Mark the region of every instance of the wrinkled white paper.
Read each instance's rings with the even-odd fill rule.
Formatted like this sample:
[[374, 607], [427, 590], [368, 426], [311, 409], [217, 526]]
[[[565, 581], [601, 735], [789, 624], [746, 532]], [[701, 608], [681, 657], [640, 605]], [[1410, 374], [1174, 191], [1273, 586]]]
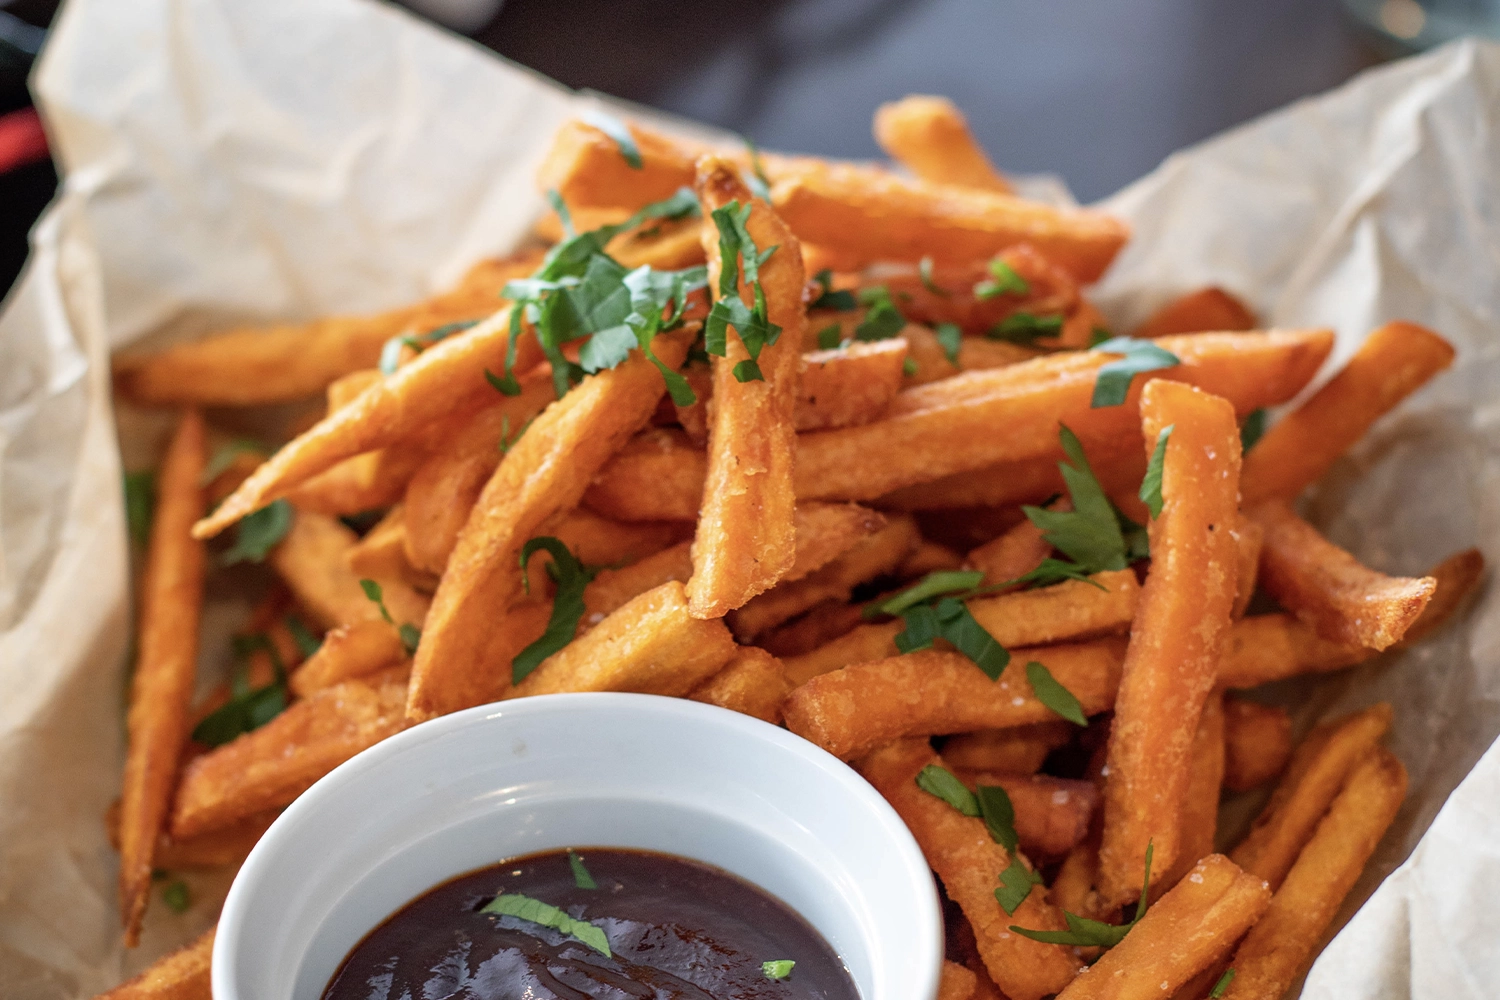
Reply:
[[[126, 957], [119, 946], [113, 862], [99, 817], [117, 792], [122, 743], [122, 670], [129, 616], [116, 432], [109, 398], [108, 351], [149, 337], [159, 343], [245, 320], [289, 319], [391, 306], [444, 287], [477, 257], [507, 250], [539, 210], [531, 173], [557, 123], [589, 101], [385, 7], [357, 0], [69, 0], [34, 83], [67, 178], [63, 194], [34, 233], [31, 265], [0, 316], [0, 994], [21, 1000], [89, 997], [210, 923], [224, 879], [193, 879], [197, 904], [184, 916], [153, 905], [143, 948]], [[1410, 572], [1474, 543], [1500, 558], [1500, 337], [1500, 48], [1463, 45], [1371, 73], [1332, 95], [1299, 104], [1176, 157], [1107, 203], [1134, 223], [1135, 238], [1098, 293], [1106, 312], [1122, 328], [1171, 294], [1210, 282], [1230, 288], [1277, 325], [1334, 325], [1341, 359], [1378, 322], [1398, 316], [1431, 324], [1459, 345], [1458, 365], [1378, 427], [1311, 498], [1314, 519], [1373, 566]], [[1500, 883], [1500, 756], [1492, 751], [1439, 815], [1444, 800], [1500, 732], [1500, 606], [1486, 593], [1464, 623], [1412, 650], [1293, 692], [1308, 714], [1389, 698], [1398, 705], [1393, 747], [1412, 770], [1412, 796], [1344, 913], [1348, 914], [1428, 835], [1333, 944], [1307, 981], [1310, 997], [1486, 996], [1500, 979], [1500, 949], [1487, 946]], [[131, 424], [119, 445], [145, 449], [151, 426]]]

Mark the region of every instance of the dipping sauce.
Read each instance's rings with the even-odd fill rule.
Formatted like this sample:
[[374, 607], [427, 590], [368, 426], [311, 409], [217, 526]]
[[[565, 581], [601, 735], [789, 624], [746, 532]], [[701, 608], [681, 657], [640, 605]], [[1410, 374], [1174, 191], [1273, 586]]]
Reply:
[[580, 849], [527, 856], [460, 876], [425, 892], [387, 919], [352, 950], [324, 993], [324, 1000], [595, 1000], [804, 1000], [860, 1000], [852, 980], [834, 951], [800, 915], [764, 890], [712, 866], [670, 855], [620, 849]]

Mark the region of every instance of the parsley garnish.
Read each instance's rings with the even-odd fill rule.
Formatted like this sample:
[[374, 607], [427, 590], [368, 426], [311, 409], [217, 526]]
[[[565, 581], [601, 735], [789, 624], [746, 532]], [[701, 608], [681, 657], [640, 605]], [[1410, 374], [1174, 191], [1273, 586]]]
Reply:
[[382, 348], [378, 366], [383, 375], [392, 375], [399, 367], [401, 348], [408, 347], [418, 354], [422, 353], [428, 346], [441, 341], [454, 334], [466, 330], [478, 323], [479, 319], [473, 319], [447, 323], [423, 334], [397, 336], [386, 341]]
[[615, 117], [597, 109], [592, 109], [581, 116], [583, 121], [603, 132], [616, 143], [623, 159], [634, 169], [643, 169], [643, 162], [639, 148], [633, 136], [626, 125]]
[[581, 857], [570, 848], [567, 852], [569, 861], [576, 887], [581, 889], [596, 890], [598, 886], [586, 867]]
[[608, 957], [612, 957], [607, 937], [602, 929], [589, 922], [573, 918], [559, 908], [522, 894], [500, 894], [482, 908], [479, 912], [512, 917], [555, 929], [578, 940]]
[[1044, 539], [1071, 559], [1085, 573], [1124, 569], [1128, 564], [1128, 549], [1118, 513], [1093, 474], [1079, 440], [1066, 426], [1060, 426], [1059, 437], [1069, 462], [1060, 462], [1059, 466], [1071, 499], [1072, 511], [1052, 511], [1041, 507], [1023, 506], [1023, 510], [1030, 521], [1044, 532]]
[[977, 571], [940, 571], [929, 574], [916, 584], [881, 603], [868, 607], [862, 612], [866, 618], [883, 614], [896, 615], [904, 619], [906, 627], [894, 640], [898, 650], [903, 653], [930, 648], [938, 637], [944, 639], [969, 658], [992, 680], [997, 680], [1009, 661], [1009, 653], [975, 620], [964, 602], [988, 589], [976, 589], [984, 574]]
[[[264, 633], [245, 636], [235, 636], [230, 643], [237, 665], [231, 681], [230, 699], [198, 723], [190, 734], [194, 741], [209, 747], [217, 747], [264, 725], [283, 711], [287, 704], [287, 674], [285, 666], [273, 642]], [[271, 683], [259, 688], [250, 688], [249, 656], [256, 651], [266, 651], [275, 675]]]
[[1000, 583], [996, 587], [1007, 587], [1018, 584], [1028, 584], [1034, 587], [1045, 587], [1068, 580], [1077, 580], [1107, 591], [1103, 585], [1091, 578], [1085, 570], [1077, 564], [1048, 557], [1033, 570], [1019, 577]]
[[290, 503], [284, 499], [278, 499], [267, 506], [244, 517], [237, 523], [235, 544], [221, 556], [221, 565], [228, 566], [247, 561], [257, 563], [262, 562], [269, 551], [284, 538], [292, 526], [293, 512]]
[[501, 421], [501, 431], [497, 447], [502, 455], [508, 454], [534, 421], [534, 416], [523, 423], [513, 436], [510, 433], [509, 415], [502, 414]]
[[937, 765], [928, 765], [916, 776], [916, 783], [923, 790], [939, 798], [964, 815], [984, 819], [990, 837], [1010, 854], [1010, 864], [999, 875], [1000, 884], [994, 894], [1007, 915], [1012, 915], [1029, 894], [1033, 885], [1042, 883], [1041, 877], [1025, 865], [1017, 852], [1018, 836], [1014, 827], [1014, 809], [1008, 795], [1002, 787], [980, 785], [973, 793], [952, 773]]
[[855, 309], [858, 304], [854, 294], [846, 290], [835, 291], [832, 287], [832, 269], [824, 269], [816, 274], [813, 279], [822, 289], [821, 294], [808, 305], [808, 309], [828, 309], [838, 311], [849, 311]]
[[1165, 451], [1172, 431], [1175, 425], [1168, 425], [1159, 432], [1157, 440], [1138, 494], [1140, 499], [1146, 504], [1153, 519], [1159, 517], [1163, 506], [1162, 489], [1162, 481]]
[[1093, 327], [1090, 333], [1089, 348], [1093, 349], [1113, 338], [1112, 332], [1102, 327]]
[[585, 610], [583, 597], [585, 588], [599, 570], [585, 566], [575, 558], [562, 541], [552, 536], [540, 536], [530, 540], [524, 545], [520, 555], [520, 563], [523, 574], [523, 584], [529, 592], [529, 578], [524, 575], [530, 555], [543, 548], [553, 557], [545, 568], [556, 585], [552, 611], [544, 634], [520, 652], [512, 661], [512, 683], [519, 684], [547, 658], [563, 648], [572, 640]]
[[123, 490], [127, 526], [129, 537], [143, 547], [149, 540], [154, 507], [155, 473], [149, 469], [123, 475]]
[[747, 150], [751, 166], [751, 173], [743, 178], [746, 184], [751, 190], [754, 196], [768, 203], [771, 199], [770, 192], [770, 181], [765, 171], [757, 145], [752, 139], [746, 136], [740, 136]]
[[928, 574], [917, 583], [879, 603], [865, 609], [863, 615], [867, 618], [874, 617], [879, 614], [898, 615], [914, 605], [925, 602], [936, 596], [959, 594], [972, 590], [982, 583], [984, 576], [983, 571], [937, 571]]
[[1030, 284], [1005, 261], [997, 257], [991, 260], [988, 267], [991, 278], [975, 284], [973, 291], [976, 298], [983, 301], [995, 298], [1005, 294], [1026, 295], [1030, 290]]
[[191, 906], [191, 897], [189, 889], [185, 882], [179, 879], [171, 882], [164, 886], [161, 894], [163, 901], [174, 913], [181, 914], [186, 912]]
[[247, 453], [265, 456], [270, 452], [257, 441], [246, 439], [235, 439], [219, 447], [207, 462], [199, 478], [199, 486], [207, 486], [232, 466], [239, 455]]
[[820, 349], [825, 350], [837, 349], [842, 346], [842, 331], [839, 324], [833, 323], [819, 330], [817, 334], [817, 341]]
[[936, 338], [950, 364], [959, 367], [959, 354], [962, 344], [962, 331], [956, 324], [944, 322], [935, 325], [933, 329]]
[[1152, 341], [1125, 337], [1116, 337], [1096, 345], [1093, 349], [1101, 352], [1124, 355], [1117, 360], [1107, 362], [1098, 371], [1091, 403], [1092, 409], [1121, 405], [1126, 401], [1133, 377], [1137, 374], [1174, 367], [1181, 363], [1179, 358]]
[[1153, 846], [1148, 843], [1145, 859], [1145, 877], [1142, 891], [1133, 919], [1124, 925], [1114, 925], [1080, 917], [1064, 909], [1063, 915], [1069, 929], [1065, 931], [1047, 931], [1033, 930], [1011, 925], [1009, 929], [1024, 936], [1044, 943], [1059, 944], [1072, 946], [1109, 948], [1119, 944], [1140, 920], [1146, 911]]
[[1031, 346], [1039, 339], [1057, 338], [1061, 334], [1064, 320], [1061, 314], [1042, 316], [1038, 316], [1022, 310], [1008, 316], [985, 333], [991, 339], [1001, 340], [1024, 346]]
[[1064, 686], [1056, 680], [1045, 665], [1036, 661], [1030, 661], [1026, 667], [1026, 675], [1035, 695], [1041, 703], [1061, 717], [1079, 726], [1087, 726], [1088, 722], [1078, 699]]
[[951, 293], [936, 284], [934, 278], [934, 265], [931, 256], [925, 256], [920, 260], [918, 270], [921, 283], [929, 292], [940, 297], [951, 297]]
[[1210, 1000], [1219, 1000], [1223, 997], [1236, 975], [1236, 970], [1232, 967], [1227, 969], [1212, 988], [1209, 994]]
[[[370, 579], [361, 579], [359, 583], [367, 599], [377, 604], [382, 618], [389, 624], [397, 625], [383, 601], [383, 589], [377, 581]], [[414, 655], [421, 638], [421, 630], [411, 622], [398, 625], [398, 634], [408, 655]]]
[[790, 975], [796, 963], [792, 960], [770, 960], [762, 963], [762, 973], [767, 979], [778, 980], [785, 978]]
[[854, 338], [861, 341], [879, 341], [897, 336], [906, 324], [906, 320], [894, 303], [887, 288], [881, 284], [860, 290], [859, 301], [870, 307], [864, 318], [855, 328]]
[[1247, 452], [1259, 441], [1265, 432], [1267, 414], [1265, 408], [1258, 408], [1247, 415], [1240, 429], [1240, 435], [1242, 446], [1242, 451]]
[[318, 651], [322, 643], [322, 639], [313, 633], [301, 619], [294, 615], [288, 615], [285, 619], [285, 624], [300, 652], [304, 659], [310, 657]]
[[[709, 354], [724, 357], [727, 352], [727, 330], [734, 326], [750, 358], [739, 362], [732, 371], [739, 382], [765, 380], [757, 362], [763, 347], [774, 345], [780, 337], [781, 327], [769, 321], [763, 287], [759, 279], [759, 269], [780, 247], [774, 246], [762, 252], [758, 250], [746, 227], [752, 208], [734, 200], [712, 211], [711, 216], [718, 230], [721, 262], [718, 295], [705, 324], [705, 348]], [[740, 269], [753, 295], [753, 306], [747, 307], [738, 293]]]

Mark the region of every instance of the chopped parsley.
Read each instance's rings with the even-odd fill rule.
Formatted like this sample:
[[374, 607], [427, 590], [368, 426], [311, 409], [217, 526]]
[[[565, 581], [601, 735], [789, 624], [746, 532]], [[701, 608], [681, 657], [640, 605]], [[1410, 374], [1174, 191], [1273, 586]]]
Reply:
[[[746, 228], [753, 207], [734, 200], [712, 211], [711, 216], [719, 233], [720, 265], [718, 297], [708, 315], [704, 331], [705, 349], [711, 355], [726, 357], [728, 328], [734, 327], [750, 358], [737, 363], [732, 373], [739, 382], [765, 380], [757, 363], [761, 350], [778, 342], [782, 329], [769, 321], [764, 290], [759, 278], [759, 269], [780, 247], [775, 246], [759, 251]], [[740, 270], [752, 293], [753, 305], [747, 307], [739, 294]]]
[[1112, 332], [1107, 329], [1095, 326], [1090, 332], [1089, 347], [1091, 349], [1095, 348], [1113, 338]]
[[[191, 736], [194, 741], [209, 747], [217, 747], [266, 724], [282, 712], [288, 703], [286, 667], [271, 639], [262, 633], [234, 637], [230, 644], [237, 665], [231, 679], [230, 696], [226, 703], [202, 719], [193, 730]], [[275, 674], [271, 683], [258, 688], [251, 688], [249, 656], [258, 651], [266, 652]]]
[[976, 284], [973, 291], [976, 298], [983, 301], [1006, 295], [1027, 295], [1030, 290], [1030, 284], [1006, 262], [998, 257], [991, 260], [988, 266], [988, 270], [991, 277]]
[[151, 469], [123, 474], [123, 489], [127, 528], [129, 537], [138, 544], [144, 546], [149, 540], [153, 515], [155, 487], [155, 474]]
[[1022, 508], [1029, 520], [1043, 531], [1043, 538], [1069, 558], [1082, 574], [1125, 569], [1135, 558], [1144, 558], [1147, 553], [1147, 541], [1144, 529], [1125, 518], [1110, 501], [1093, 473], [1078, 439], [1066, 426], [1060, 426], [1060, 439], [1068, 461], [1058, 463], [1071, 500], [1072, 511], [1054, 511], [1027, 505]]
[[743, 178], [754, 196], [768, 203], [771, 199], [770, 190], [770, 181], [765, 171], [757, 145], [752, 139], [746, 136], [740, 136], [746, 147], [751, 166], [751, 172]]
[[839, 324], [835, 323], [824, 327], [817, 332], [817, 341], [820, 349], [825, 350], [839, 349], [842, 345], [842, 330]]
[[929, 292], [940, 297], [951, 297], [951, 293], [936, 284], [934, 278], [934, 265], [931, 256], [924, 256], [919, 263], [919, 277], [922, 284]]
[[1010, 854], [1010, 863], [998, 876], [1000, 884], [993, 894], [1007, 914], [1012, 916], [1029, 894], [1032, 887], [1042, 881], [1040, 875], [1028, 868], [1017, 851], [1019, 841], [1014, 825], [1014, 808], [1003, 787], [979, 785], [973, 793], [952, 773], [937, 765], [928, 765], [916, 776], [916, 783], [923, 790], [939, 798], [964, 815], [984, 819], [990, 837]]
[[576, 888], [591, 890], [597, 890], [598, 886], [585, 865], [581, 857], [570, 848], [567, 853]]
[[762, 972], [767, 979], [777, 980], [783, 979], [790, 975], [796, 963], [792, 960], [771, 960], [762, 963]]
[[522, 424], [520, 428], [515, 431], [514, 435], [510, 434], [509, 416], [502, 413], [501, 422], [501, 430], [497, 447], [502, 455], [508, 454], [534, 421], [535, 417], [530, 418]]
[[1063, 914], [1068, 927], [1067, 931], [1047, 931], [1033, 930], [1011, 925], [1009, 929], [1028, 938], [1046, 943], [1083, 947], [1110, 948], [1120, 943], [1141, 919], [1146, 911], [1153, 846], [1148, 842], [1145, 858], [1145, 875], [1143, 887], [1134, 916], [1127, 924], [1114, 925], [1078, 916], [1064, 909]]
[[930, 648], [938, 638], [944, 639], [972, 661], [992, 680], [997, 680], [1010, 659], [1009, 653], [974, 619], [965, 602], [969, 598], [985, 592], [989, 588], [978, 588], [984, 573], [976, 571], [940, 571], [929, 574], [916, 584], [882, 602], [867, 607], [862, 613], [867, 618], [884, 614], [902, 617], [906, 627], [894, 640], [898, 650], [904, 653]]
[[1267, 414], [1265, 408], [1258, 408], [1247, 415], [1240, 429], [1242, 451], [1248, 452], [1261, 438], [1265, 432]]
[[1168, 425], [1159, 432], [1155, 446], [1139, 491], [1139, 497], [1147, 506], [1153, 519], [1159, 517], [1163, 506], [1162, 482], [1165, 453], [1169, 439], [1175, 425]]
[[191, 906], [191, 895], [187, 884], [179, 879], [171, 882], [164, 886], [161, 893], [163, 901], [174, 913], [181, 914], [186, 912]]
[[944, 321], [935, 325], [933, 329], [936, 339], [941, 347], [948, 362], [956, 367], [960, 367], [959, 354], [962, 344], [962, 330], [955, 324]]
[[500, 894], [482, 908], [479, 912], [511, 917], [555, 929], [578, 940], [608, 957], [612, 956], [607, 937], [602, 929], [589, 922], [573, 918], [561, 909], [531, 897], [520, 894]]
[[1210, 991], [1209, 996], [1210, 1000], [1220, 1000], [1224, 996], [1236, 975], [1236, 970], [1232, 967], [1227, 969], [1224, 973], [1217, 981]]
[[[397, 624], [388, 610], [383, 600], [383, 589], [377, 581], [370, 579], [362, 579], [358, 582], [366, 597], [377, 605], [382, 618], [386, 622], [393, 625]], [[422, 631], [412, 623], [402, 623], [397, 628], [399, 636], [408, 656], [413, 655], [420, 641]]]
[[635, 139], [626, 125], [617, 118], [598, 109], [593, 109], [586, 112], [581, 116], [583, 121], [603, 132], [617, 144], [622, 157], [631, 168], [638, 170], [643, 169], [643, 160]]
[[1018, 311], [1008, 316], [991, 328], [985, 335], [991, 339], [1000, 340], [1024, 346], [1033, 346], [1037, 340], [1055, 338], [1061, 335], [1064, 322], [1062, 314], [1038, 316], [1026, 311]]
[[1078, 699], [1064, 686], [1056, 680], [1045, 665], [1037, 661], [1030, 661], [1026, 666], [1026, 675], [1035, 695], [1042, 704], [1066, 720], [1080, 726], [1087, 726], [1088, 720]]
[[1116, 337], [1096, 345], [1093, 349], [1100, 352], [1123, 355], [1119, 359], [1105, 363], [1098, 371], [1091, 403], [1092, 409], [1122, 405], [1128, 396], [1131, 383], [1135, 375], [1176, 366], [1181, 363], [1179, 358], [1152, 341], [1126, 337]]
[[881, 284], [860, 290], [859, 301], [869, 307], [864, 319], [855, 327], [854, 338], [860, 341], [878, 341], [896, 337], [906, 325], [906, 320], [895, 304], [887, 288]]
[[315, 654], [321, 646], [323, 640], [314, 633], [301, 619], [294, 615], [288, 615], [285, 619], [285, 624], [304, 660]]
[[386, 341], [382, 348], [378, 365], [380, 372], [387, 376], [393, 374], [399, 366], [402, 347], [408, 347], [418, 354], [422, 353], [426, 348], [455, 334], [471, 328], [478, 323], [479, 319], [472, 319], [447, 323], [422, 334], [397, 336]]
[[282, 540], [290, 529], [293, 521], [293, 509], [286, 499], [277, 499], [267, 506], [244, 517], [237, 523], [235, 542], [221, 557], [221, 565], [228, 566], [243, 562], [262, 562], [270, 550]]
[[812, 280], [822, 289], [820, 295], [807, 305], [809, 309], [826, 309], [838, 311], [849, 311], [855, 309], [858, 303], [854, 294], [846, 290], [835, 291], [832, 287], [832, 269], [824, 269], [816, 274]]
[[553, 557], [545, 568], [556, 585], [550, 618], [544, 634], [522, 650], [512, 661], [512, 683], [519, 684], [547, 658], [565, 647], [573, 638], [584, 613], [584, 591], [599, 569], [585, 566], [572, 554], [561, 540], [551, 536], [540, 536], [529, 540], [523, 547], [520, 555], [523, 583], [529, 593], [529, 578], [524, 574], [531, 555], [543, 548]]

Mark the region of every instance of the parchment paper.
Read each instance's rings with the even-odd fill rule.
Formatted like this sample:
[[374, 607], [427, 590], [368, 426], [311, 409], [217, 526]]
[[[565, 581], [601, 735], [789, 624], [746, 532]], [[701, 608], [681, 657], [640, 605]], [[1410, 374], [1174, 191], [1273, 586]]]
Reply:
[[[109, 349], [150, 337], [166, 341], [230, 323], [383, 308], [441, 288], [475, 258], [507, 249], [540, 208], [530, 175], [556, 123], [587, 100], [388, 8], [357, 0], [69, 0], [33, 83], [67, 178], [63, 193], [33, 234], [32, 263], [0, 315], [0, 996], [22, 1000], [88, 997], [211, 923], [224, 879], [193, 879], [196, 904], [183, 916], [153, 905], [144, 946], [128, 958], [119, 949], [113, 862], [99, 817], [118, 790], [129, 569], [119, 492], [120, 449], [149, 451], [151, 424], [131, 422], [118, 442], [108, 391]], [[1414, 572], [1469, 544], [1500, 558], [1500, 336], [1500, 46], [1461, 45], [1384, 69], [1180, 155], [1108, 203], [1135, 224], [1135, 239], [1097, 292], [1112, 321], [1124, 326], [1173, 293], [1213, 281], [1245, 297], [1269, 322], [1336, 326], [1341, 358], [1379, 321], [1398, 316], [1432, 324], [1459, 345], [1459, 364], [1380, 426], [1310, 499], [1311, 516], [1373, 566]], [[1482, 997], [1500, 981], [1500, 949], [1490, 943], [1500, 907], [1500, 752], [1490, 752], [1439, 815], [1444, 800], [1500, 732], [1500, 607], [1490, 591], [1462, 624], [1413, 651], [1283, 694], [1307, 715], [1390, 697], [1398, 705], [1393, 747], [1413, 772], [1412, 796], [1346, 912], [1429, 836], [1337, 939], [1309, 978], [1309, 997]]]

